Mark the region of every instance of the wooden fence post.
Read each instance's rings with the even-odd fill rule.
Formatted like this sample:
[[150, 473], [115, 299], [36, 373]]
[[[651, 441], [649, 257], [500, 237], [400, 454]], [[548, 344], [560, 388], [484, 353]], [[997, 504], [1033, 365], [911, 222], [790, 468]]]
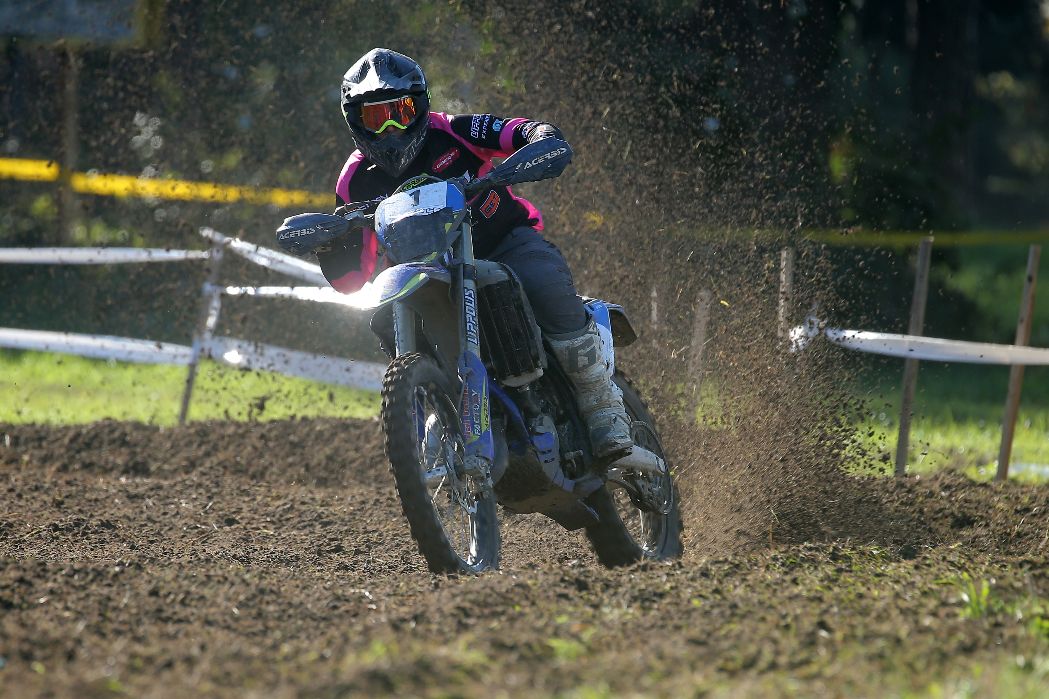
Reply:
[[204, 347], [210, 339], [217, 325], [221, 304], [222, 291], [218, 286], [224, 249], [223, 244], [217, 243], [212, 246], [209, 259], [209, 270], [207, 280], [202, 288], [202, 299], [197, 324], [192, 343], [190, 360], [177, 423], [184, 425], [187, 419], [189, 406], [198, 370], [199, 363]]
[[67, 44], [64, 48], [62, 58], [63, 99], [61, 143], [61, 162], [58, 181], [59, 194], [58, 201], [60, 230], [57, 235], [60, 244], [72, 244], [75, 232], [80, 220], [80, 212], [77, 198], [72, 186], [72, 181], [79, 159], [79, 114], [80, 57], [75, 47]]
[[[1007, 479], [1012, 446], [1021, 395], [1025, 365], [1019, 364], [1011, 366], [1002, 430], [1002, 434], [995, 481], [1003, 481]], [[1037, 274], [1040, 257], [1040, 245], [1030, 245], [1026, 273], [1014, 345], [1025, 346], [1029, 344], [1033, 317]]]
[[793, 247], [786, 247], [781, 250], [780, 261], [780, 281], [778, 311], [778, 328], [777, 333], [780, 340], [784, 341], [789, 338], [791, 310], [793, 302], [794, 271], [795, 253]]
[[[905, 363], [902, 388], [900, 421], [896, 453], [895, 476], [905, 476], [908, 454], [910, 425], [919, 363], [917, 359], [906, 359]], [[916, 274], [908, 331], [909, 335], [922, 335], [928, 292], [928, 280], [933, 236], [927, 236], [921, 240], [918, 254]]]

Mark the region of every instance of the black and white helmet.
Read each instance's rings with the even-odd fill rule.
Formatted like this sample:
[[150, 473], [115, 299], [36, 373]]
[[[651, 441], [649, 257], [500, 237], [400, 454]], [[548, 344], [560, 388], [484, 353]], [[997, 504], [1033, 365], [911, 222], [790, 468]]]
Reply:
[[389, 49], [377, 48], [362, 56], [343, 76], [341, 94], [342, 111], [358, 149], [371, 161], [391, 175], [399, 176], [420, 152], [429, 127], [429, 97], [427, 84], [422, 68], [413, 59]]

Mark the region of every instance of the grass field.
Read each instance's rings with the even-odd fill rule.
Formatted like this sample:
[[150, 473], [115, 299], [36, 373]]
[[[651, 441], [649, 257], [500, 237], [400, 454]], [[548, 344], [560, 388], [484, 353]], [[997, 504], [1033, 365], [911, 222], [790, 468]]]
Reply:
[[[0, 422], [62, 424], [91, 422], [104, 419], [127, 420], [170, 426], [176, 422], [187, 371], [184, 367], [119, 363], [60, 354], [3, 351], [0, 357]], [[189, 413], [190, 420], [230, 419], [235, 420], [269, 420], [293, 417], [343, 417], [366, 418], [377, 414], [379, 399], [375, 393], [325, 385], [265, 372], [240, 371], [204, 361], [198, 375]]]
[[[925, 363], [920, 366], [910, 443], [909, 471], [924, 473], [947, 469], [958, 470], [978, 480], [991, 479], [996, 470], [1009, 371], [1007, 367], [969, 366]], [[1010, 473], [1021, 479], [1046, 480], [1049, 476], [1049, 368], [1029, 367], [1026, 372], [1013, 446]], [[855, 392], [866, 397], [869, 413], [858, 425], [864, 445], [883, 465], [877, 468], [892, 471], [900, 412], [900, 382], [902, 368], [898, 371], [880, 371], [874, 374], [866, 373], [857, 382]]]
[[[58, 354], [0, 351], [0, 422], [64, 424], [113, 419], [168, 425], [175, 423], [187, 371], [181, 367], [127, 364]], [[921, 366], [912, 428], [910, 470], [921, 474], [946, 469], [961, 471], [980, 481], [995, 475], [1008, 370], [1003, 367], [961, 367], [928, 363]], [[380, 400], [376, 393], [329, 386], [263, 372], [242, 372], [208, 362], [202, 364], [190, 410], [190, 419], [272, 420], [293, 417], [371, 417], [377, 415]], [[865, 397], [870, 412], [856, 424], [863, 448], [875, 471], [891, 473], [899, 418], [899, 384], [894, 372], [882, 370], [863, 373], [857, 380], [853, 391]], [[1044, 480], [1049, 477], [1049, 378], [1047, 369], [1029, 369], [1013, 446], [1012, 473], [1020, 479]]]

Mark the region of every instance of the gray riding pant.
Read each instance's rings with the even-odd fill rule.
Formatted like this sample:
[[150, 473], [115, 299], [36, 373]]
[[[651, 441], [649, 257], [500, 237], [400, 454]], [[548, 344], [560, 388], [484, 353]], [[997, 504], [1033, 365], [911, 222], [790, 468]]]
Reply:
[[530, 302], [536, 322], [544, 332], [550, 335], [574, 335], [579, 333], [589, 321], [583, 303], [579, 298], [568, 265], [559, 249], [552, 243], [543, 238], [541, 233], [530, 227], [518, 227], [509, 232], [486, 258], [506, 265], [517, 275]]

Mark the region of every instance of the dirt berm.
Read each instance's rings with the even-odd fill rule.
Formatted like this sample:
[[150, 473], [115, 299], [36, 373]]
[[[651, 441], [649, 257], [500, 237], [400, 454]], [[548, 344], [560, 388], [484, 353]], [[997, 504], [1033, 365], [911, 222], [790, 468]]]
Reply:
[[[208, 423], [174, 429], [110, 422], [80, 427], [0, 426], [0, 696], [229, 696], [468, 696], [755, 695], [879, 696], [929, 688], [932, 681], [964, 682], [977, 689], [1008, 684], [1023, 695], [1045, 687], [1049, 533], [1049, 488], [1017, 485], [988, 486], [953, 477], [851, 480], [867, 504], [894, 524], [865, 537], [820, 531], [819, 507], [801, 531], [741, 531], [735, 547], [716, 554], [710, 537], [690, 527], [692, 546], [683, 561], [612, 571], [597, 566], [583, 539], [533, 516], [504, 520], [505, 564], [500, 572], [458, 580], [429, 576], [400, 516], [375, 422], [291, 421], [253, 424]], [[966, 603], [967, 575], [988, 594]]]

